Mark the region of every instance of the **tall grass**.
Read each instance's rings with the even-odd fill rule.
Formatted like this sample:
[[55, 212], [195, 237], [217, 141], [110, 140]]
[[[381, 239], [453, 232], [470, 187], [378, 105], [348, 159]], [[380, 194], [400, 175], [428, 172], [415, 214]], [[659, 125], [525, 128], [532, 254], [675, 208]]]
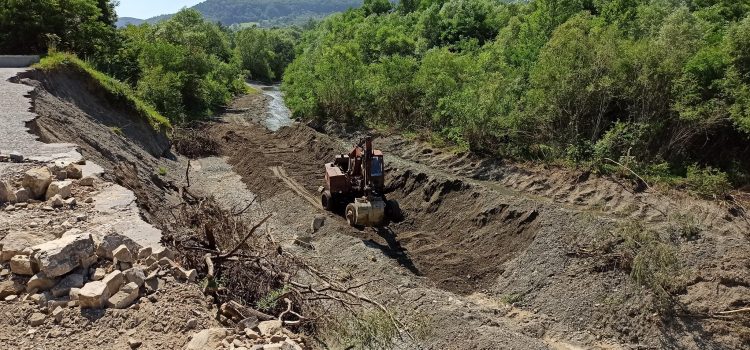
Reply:
[[91, 65], [72, 54], [68, 53], [54, 52], [43, 58], [40, 62], [32, 67], [47, 72], [49, 72], [64, 68], [72, 69], [89, 77], [95, 81], [119, 103], [126, 107], [130, 107], [136, 111], [140, 117], [144, 118], [154, 129], [158, 131], [171, 128], [171, 124], [168, 119], [156, 111], [153, 107], [136, 96], [135, 92], [126, 84], [115, 79], [93, 68]]

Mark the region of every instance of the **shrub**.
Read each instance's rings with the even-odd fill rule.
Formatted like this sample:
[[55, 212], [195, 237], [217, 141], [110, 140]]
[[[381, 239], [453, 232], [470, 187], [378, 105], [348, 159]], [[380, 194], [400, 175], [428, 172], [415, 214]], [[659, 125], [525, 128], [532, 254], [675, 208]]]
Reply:
[[698, 195], [704, 198], [712, 198], [721, 197], [727, 194], [731, 188], [731, 184], [726, 173], [711, 167], [701, 168], [696, 165], [688, 166], [685, 182], [689, 189]]
[[621, 228], [620, 233], [623, 243], [621, 253], [623, 257], [622, 266], [630, 271], [630, 275], [636, 283], [646, 287], [653, 292], [660, 306], [666, 306], [671, 298], [670, 291], [674, 285], [680, 269], [675, 248], [662, 239], [657, 231], [646, 230], [640, 223], [634, 222], [628, 224]]

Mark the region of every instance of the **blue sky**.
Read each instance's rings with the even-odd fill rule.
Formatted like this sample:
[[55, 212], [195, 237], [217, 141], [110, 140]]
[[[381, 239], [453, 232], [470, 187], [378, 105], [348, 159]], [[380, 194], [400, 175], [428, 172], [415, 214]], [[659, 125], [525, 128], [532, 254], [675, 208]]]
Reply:
[[184, 7], [189, 7], [206, 0], [119, 0], [120, 4], [117, 8], [117, 13], [119, 17], [133, 17], [142, 19], [146, 19], [152, 17], [163, 14], [168, 14], [173, 13]]

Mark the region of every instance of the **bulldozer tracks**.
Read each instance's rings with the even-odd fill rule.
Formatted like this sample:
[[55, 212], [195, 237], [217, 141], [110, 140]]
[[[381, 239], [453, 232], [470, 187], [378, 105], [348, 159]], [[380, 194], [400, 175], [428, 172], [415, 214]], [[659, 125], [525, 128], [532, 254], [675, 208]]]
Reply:
[[280, 179], [290, 189], [317, 208], [323, 211], [323, 208], [319, 201], [317, 197], [312, 195], [300, 184], [295, 180], [290, 177], [286, 172], [283, 167], [279, 166], [271, 166], [270, 169], [276, 177]]

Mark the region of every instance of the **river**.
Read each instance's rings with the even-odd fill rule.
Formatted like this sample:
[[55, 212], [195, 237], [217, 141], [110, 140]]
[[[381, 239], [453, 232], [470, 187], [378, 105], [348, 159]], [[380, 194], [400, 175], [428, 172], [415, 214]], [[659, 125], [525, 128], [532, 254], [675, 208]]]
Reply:
[[272, 131], [276, 131], [282, 127], [290, 125], [294, 122], [291, 117], [291, 112], [285, 104], [282, 92], [278, 84], [270, 85], [263, 85], [252, 83], [250, 86], [259, 90], [266, 96], [270, 97], [267, 113], [267, 117], [264, 121], [265, 126]]

